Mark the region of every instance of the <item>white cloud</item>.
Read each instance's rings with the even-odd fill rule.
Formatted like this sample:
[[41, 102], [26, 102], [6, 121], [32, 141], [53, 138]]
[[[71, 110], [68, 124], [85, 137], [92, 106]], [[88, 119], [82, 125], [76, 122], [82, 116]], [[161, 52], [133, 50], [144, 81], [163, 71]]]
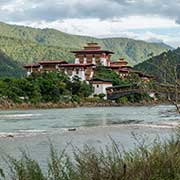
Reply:
[[[35, 0], [1, 0], [0, 5], [1, 12], [0, 14], [0, 18], [5, 20], [14, 21], [22, 21], [26, 20], [31, 21], [35, 20], [54, 21], [61, 19], [78, 18], [83, 18], [81, 19], [89, 18], [110, 19], [131, 16], [144, 16], [148, 15], [152, 16], [156, 15], [156, 16], [169, 18], [179, 22], [180, 18], [179, 10], [180, 6], [179, 0], [175, 0], [171, 1], [167, 0], [97, 0], [69, 0], [71, 1], [63, 0], [41, 0], [43, 1]], [[21, 13], [18, 12], [21, 10]]]
[[[168, 1], [170, 0], [69, 0], [41, 0], [43, 1], [35, 0], [0, 0], [0, 21], [4, 21], [24, 25], [43, 28], [54, 28], [68, 33], [82, 35], [86, 35], [100, 37], [113, 37], [120, 36], [151, 41], [156, 40], [167, 42], [175, 46], [180, 45], [178, 36], [174, 37], [174, 33], [168, 34], [153, 33], [146, 29], [178, 28], [180, 23], [180, 15], [179, 11], [180, 7], [180, 0]], [[144, 32], [140, 34], [140, 30], [144, 30]]]
[[64, 31], [70, 33], [77, 34], [81, 33], [83, 35], [95, 35], [93, 36], [111, 35], [118, 34], [120, 31], [137, 29], [156, 28], [171, 28], [180, 27], [172, 20], [163, 18], [148, 16], [144, 17], [140, 16], [128, 16], [130, 17], [122, 18], [115, 18], [111, 20], [102, 20], [95, 18], [97, 19], [69, 19], [59, 20], [51, 22], [43, 21], [38, 21], [33, 23], [29, 22], [27, 22], [15, 23], [21, 24], [30, 25], [29, 24], [34, 27], [47, 28], [53, 28]]
[[32, 23], [28, 22], [18, 23], [21, 24], [29, 25], [33, 27], [48, 28], [52, 28], [57, 29], [63, 31], [67, 33], [81, 35], [93, 36], [101, 38], [112, 37], [124, 37], [131, 38], [139, 40], [143, 40], [151, 42], [163, 42], [168, 44], [174, 47], [180, 46], [180, 38], [178, 38], [180, 34], [179, 35], [175, 35], [170, 33], [169, 34], [165, 33], [154, 33], [149, 30], [145, 30], [148, 29], [163, 29], [170, 28], [168, 29], [178, 28], [179, 26], [172, 20], [163, 18], [155, 17], [149, 17], [131, 16], [131, 17], [115, 19], [111, 20], [113, 21], [108, 20], [104, 20], [102, 21], [98, 19], [68, 19], [51, 22], [41, 21]]

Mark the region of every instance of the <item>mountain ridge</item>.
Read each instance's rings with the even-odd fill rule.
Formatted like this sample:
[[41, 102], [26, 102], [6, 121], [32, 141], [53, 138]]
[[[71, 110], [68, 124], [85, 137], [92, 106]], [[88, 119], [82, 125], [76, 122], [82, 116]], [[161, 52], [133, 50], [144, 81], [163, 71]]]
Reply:
[[62, 32], [55, 29], [47, 28], [44, 29], [28, 27], [29, 26], [22, 26], [12, 25], [0, 22], [0, 50], [4, 52], [8, 56], [16, 62], [20, 63], [21, 65], [29, 63], [34, 63], [40, 60], [49, 59], [62, 59], [70, 62], [74, 62], [74, 55], [69, 51], [80, 49], [89, 42], [96, 42], [100, 44], [103, 49], [114, 51], [116, 53], [112, 56], [112, 60], [117, 60], [121, 57], [124, 57], [131, 65], [135, 65], [142, 62], [148, 58], [149, 54], [157, 55], [172, 48], [167, 45], [154, 43], [150, 43], [139, 40], [135, 40], [128, 38], [120, 38], [116, 37], [110, 38], [97, 38], [86, 36], [74, 35]]
[[[22, 25], [8, 24], [0, 21], [0, 26], [2, 25], [11, 27], [13, 26], [24, 29], [25, 28], [33, 30], [42, 31], [52, 31], [64, 34], [64, 35], [71, 36], [79, 38], [84, 37], [82, 38], [96, 40], [104, 40], [113, 39], [111, 40], [115, 39], [130, 40], [130, 41], [132, 40], [138, 42], [144, 42], [149, 44], [153, 44], [156, 45], [156, 44], [165, 46], [171, 49], [175, 49], [169, 45], [164, 43], [165, 42], [151, 42], [143, 40], [136, 39], [125, 37], [98, 37], [100, 38], [96, 37], [83, 35], [80, 35], [69, 33], [64, 32], [56, 29], [50, 28], [39, 28], [28, 26]], [[8, 35], [7, 37], [9, 37]], [[13, 35], [12, 37], [14, 37]]]

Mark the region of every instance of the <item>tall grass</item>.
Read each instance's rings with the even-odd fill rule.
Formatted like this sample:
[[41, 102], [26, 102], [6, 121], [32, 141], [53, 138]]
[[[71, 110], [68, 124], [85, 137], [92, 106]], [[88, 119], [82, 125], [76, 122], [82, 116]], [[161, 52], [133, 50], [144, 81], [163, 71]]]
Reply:
[[121, 152], [118, 147], [114, 142], [111, 148], [107, 148], [104, 150], [98, 151], [93, 148], [87, 146], [81, 151], [78, 149], [74, 149], [73, 159], [68, 156], [65, 150], [59, 154], [51, 144], [50, 149], [50, 154], [48, 162], [48, 168], [47, 172], [43, 172], [39, 164], [28, 155], [24, 152], [22, 152], [22, 158], [18, 160], [11, 157], [6, 157], [6, 161], [9, 165], [9, 174], [5, 174], [3, 169], [0, 169], [0, 173], [1, 179], [5, 180], [9, 178], [13, 180], [173, 180], [180, 180], [180, 139], [179, 135], [177, 135], [165, 141], [155, 141], [149, 148], [142, 143], [132, 151], [126, 152]]

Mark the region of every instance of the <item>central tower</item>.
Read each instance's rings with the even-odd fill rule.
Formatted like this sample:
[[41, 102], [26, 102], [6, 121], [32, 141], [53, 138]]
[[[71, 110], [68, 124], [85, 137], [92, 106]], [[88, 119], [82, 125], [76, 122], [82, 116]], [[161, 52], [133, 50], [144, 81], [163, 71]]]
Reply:
[[99, 65], [110, 66], [111, 59], [111, 55], [115, 53], [114, 52], [106, 50], [102, 50], [101, 48], [102, 47], [97, 44], [99, 43], [87, 43], [87, 45], [81, 50], [73, 51], [71, 52], [75, 54], [75, 64], [90, 64]]

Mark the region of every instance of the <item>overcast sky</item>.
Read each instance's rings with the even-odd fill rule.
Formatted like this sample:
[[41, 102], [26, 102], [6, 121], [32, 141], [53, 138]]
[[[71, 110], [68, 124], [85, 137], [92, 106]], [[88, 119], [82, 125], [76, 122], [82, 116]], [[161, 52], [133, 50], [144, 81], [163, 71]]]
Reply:
[[54, 28], [71, 34], [88, 35], [98, 37], [126, 37], [150, 41], [163, 42], [175, 47], [180, 46], [180, 0], [108, 0], [0, 0], [0, 21], [10, 23], [43, 28]]

